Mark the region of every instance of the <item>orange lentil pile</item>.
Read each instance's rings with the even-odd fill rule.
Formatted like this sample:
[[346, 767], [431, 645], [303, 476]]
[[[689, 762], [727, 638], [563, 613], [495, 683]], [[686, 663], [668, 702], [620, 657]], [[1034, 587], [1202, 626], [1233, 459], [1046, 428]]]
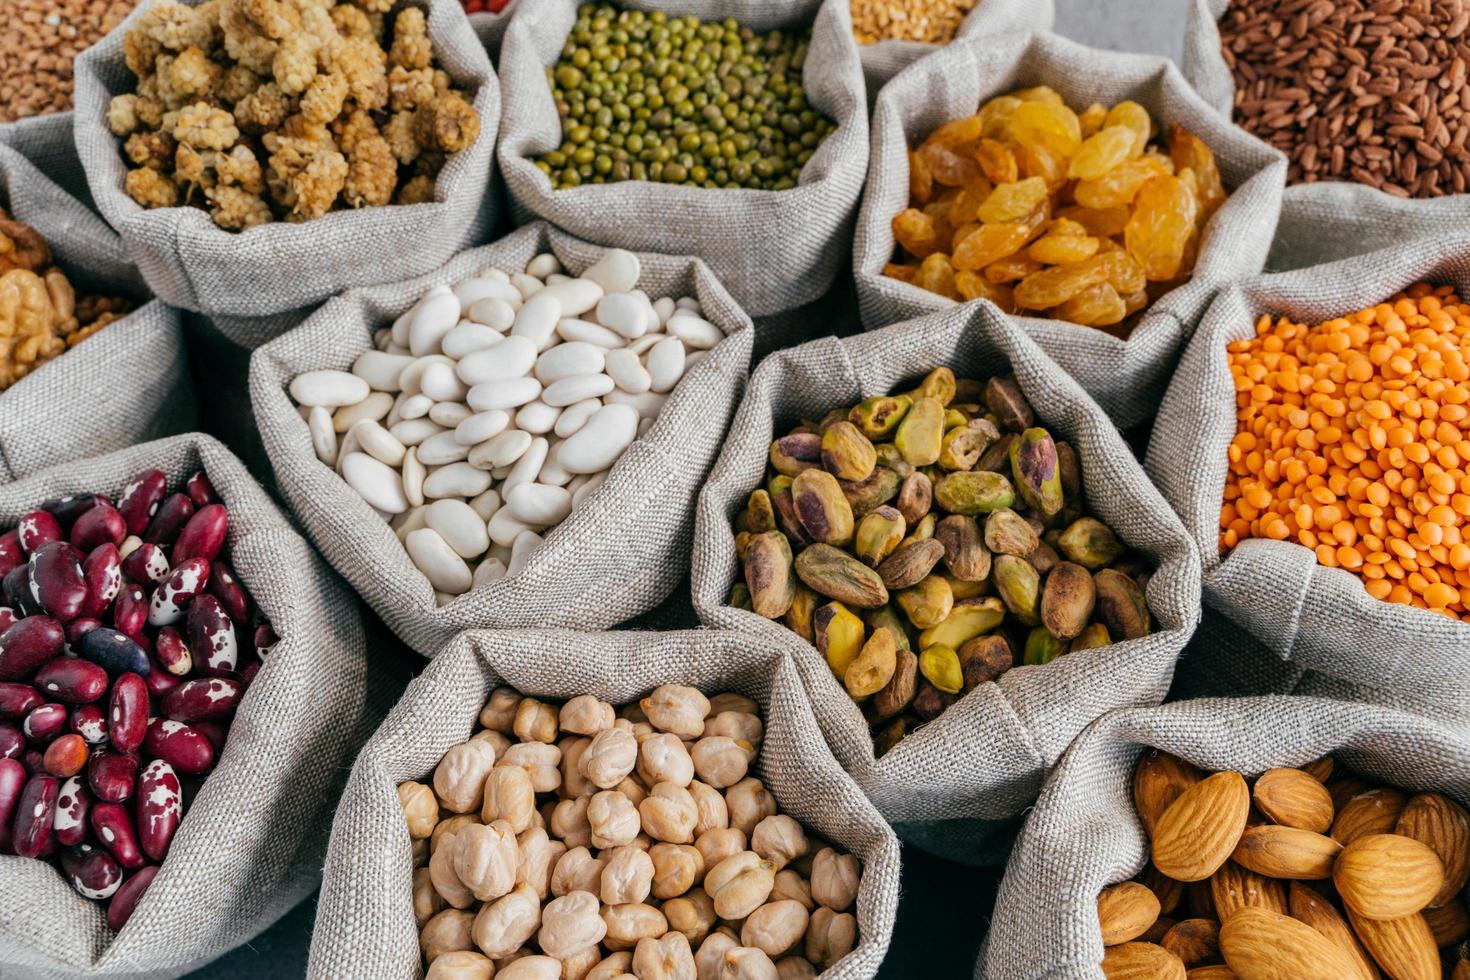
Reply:
[[1249, 537], [1295, 541], [1313, 550], [1320, 564], [1355, 572], [1374, 598], [1426, 608], [1470, 622], [1470, 408], [1470, 309], [1452, 288], [1419, 284], [1386, 302], [1315, 326], [1262, 316], [1254, 338], [1227, 345], [1237, 396], [1237, 432], [1228, 451], [1229, 468], [1220, 518], [1222, 554]]

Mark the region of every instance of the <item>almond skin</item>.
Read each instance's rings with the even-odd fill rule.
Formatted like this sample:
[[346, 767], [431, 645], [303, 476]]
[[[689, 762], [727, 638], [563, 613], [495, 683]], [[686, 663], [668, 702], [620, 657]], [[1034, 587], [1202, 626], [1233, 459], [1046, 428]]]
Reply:
[[1347, 913], [1350, 923], [1362, 943], [1386, 974], [1396, 980], [1438, 980], [1442, 976], [1440, 955], [1428, 926], [1421, 915], [1417, 914], [1390, 920], [1373, 920], [1357, 916], [1349, 906]]
[[1178, 880], [1188, 882], [1208, 879], [1229, 857], [1244, 830], [1250, 806], [1249, 790], [1242, 776], [1234, 772], [1219, 772], [1187, 788], [1159, 817], [1153, 834], [1152, 849], [1153, 861], [1159, 871]]
[[1463, 890], [1470, 875], [1470, 814], [1460, 805], [1437, 793], [1420, 793], [1411, 798], [1400, 815], [1395, 829], [1396, 833], [1419, 841], [1433, 850], [1440, 859], [1445, 871], [1445, 879], [1440, 891], [1427, 903], [1431, 907], [1440, 907], [1451, 903]]
[[1332, 756], [1325, 756], [1300, 768], [1301, 771], [1324, 785], [1332, 776], [1335, 766], [1335, 761]]
[[1103, 975], [1110, 980], [1186, 980], [1186, 970], [1182, 961], [1158, 945], [1140, 942], [1130, 942], [1105, 949], [1102, 965]]
[[1470, 980], [1470, 960], [1461, 960], [1456, 965], [1450, 980]]
[[1219, 964], [1191, 968], [1187, 974], [1187, 980], [1239, 980], [1238, 975], [1227, 966]]
[[1366, 919], [1383, 920], [1397, 919], [1417, 913], [1438, 893], [1444, 882], [1443, 866], [1433, 850], [1418, 841], [1395, 834], [1377, 834], [1359, 838], [1347, 845], [1339, 855], [1333, 869], [1333, 881], [1348, 910]]
[[1252, 794], [1255, 805], [1269, 820], [1280, 825], [1325, 834], [1332, 825], [1334, 813], [1331, 795], [1321, 782], [1299, 769], [1272, 769], [1257, 778]]
[[1159, 900], [1149, 888], [1137, 882], [1129, 881], [1103, 888], [1097, 899], [1097, 912], [1104, 946], [1114, 946], [1136, 939], [1148, 930], [1158, 919], [1160, 912]]
[[1241, 866], [1232, 861], [1227, 861], [1210, 880], [1213, 903], [1220, 922], [1225, 923], [1241, 910], [1247, 908], [1261, 908], [1284, 915], [1287, 910], [1286, 883], [1266, 877]]
[[1378, 980], [1379, 974], [1366, 951], [1362, 947], [1341, 913], [1314, 888], [1294, 880], [1289, 887], [1289, 913], [1292, 917], [1309, 925], [1345, 951], [1353, 963], [1356, 971], [1349, 976], [1355, 980]]
[[1321, 834], [1292, 827], [1267, 825], [1246, 829], [1232, 855], [1233, 860], [1248, 869], [1271, 878], [1317, 880], [1331, 877], [1334, 862], [1342, 847], [1338, 842]]
[[1174, 914], [1183, 899], [1185, 888], [1184, 884], [1162, 874], [1149, 862], [1137, 877], [1138, 881], [1150, 889], [1159, 900], [1161, 908], [1161, 915], [1168, 916]]
[[1164, 936], [1160, 944], [1167, 950], [1175, 954], [1188, 966], [1219, 958], [1219, 947], [1218, 943], [1219, 923], [1213, 920], [1201, 919], [1188, 919], [1174, 925]]
[[1221, 926], [1219, 937], [1220, 948], [1227, 965], [1244, 980], [1267, 980], [1271, 978], [1298, 980], [1340, 980], [1353, 974], [1352, 966], [1342, 949], [1309, 926], [1286, 915], [1259, 908], [1243, 908]]
[[1427, 908], [1421, 912], [1435, 937], [1436, 946], [1440, 948], [1457, 945], [1470, 937], [1470, 914], [1461, 901], [1451, 901], [1438, 908]]
[[1330, 835], [1346, 846], [1362, 836], [1392, 833], [1407, 802], [1405, 795], [1396, 790], [1387, 788], [1375, 788], [1356, 795], [1339, 806]]
[[1185, 790], [1199, 782], [1204, 776], [1199, 769], [1171, 755], [1154, 750], [1145, 752], [1140, 758], [1135, 769], [1133, 784], [1133, 795], [1135, 808], [1148, 833], [1152, 838], [1159, 817]]

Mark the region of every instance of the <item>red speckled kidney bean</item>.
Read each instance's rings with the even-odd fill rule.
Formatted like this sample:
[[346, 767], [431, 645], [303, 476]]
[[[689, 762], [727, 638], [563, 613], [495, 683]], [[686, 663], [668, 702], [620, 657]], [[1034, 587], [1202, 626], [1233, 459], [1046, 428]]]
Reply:
[[174, 545], [171, 557], [175, 565], [194, 558], [202, 558], [212, 563], [222, 548], [228, 532], [228, 513], [224, 505], [215, 503], [207, 505], [197, 510], [180, 533]]
[[19, 533], [16, 529], [0, 534], [0, 576], [4, 576], [25, 562], [25, 552], [21, 546]]
[[245, 591], [238, 581], [231, 567], [226, 562], [216, 561], [212, 565], [212, 569], [207, 591], [217, 599], [234, 622], [242, 625], [246, 624], [249, 613], [249, 600]]
[[65, 847], [81, 844], [90, 833], [89, 815], [93, 802], [92, 794], [86, 784], [85, 778], [80, 775], [73, 775], [62, 783], [59, 790], [53, 822], [53, 828], [58, 845]]
[[190, 724], [198, 721], [224, 718], [233, 712], [243, 694], [244, 686], [237, 681], [227, 678], [203, 678], [186, 681], [167, 695], [163, 703], [164, 714], [170, 719]]
[[117, 892], [123, 881], [123, 872], [117, 861], [107, 851], [89, 844], [80, 843], [76, 846], [63, 851], [60, 858], [62, 869], [74, 889], [84, 897], [95, 900], [105, 900]]
[[181, 775], [194, 776], [205, 774], [213, 768], [217, 749], [203, 728], [209, 722], [199, 722], [195, 727], [164, 718], [155, 718], [150, 721], [144, 744], [145, 752], [166, 761]]
[[99, 746], [106, 742], [108, 738], [105, 716], [101, 706], [96, 704], [78, 706], [72, 710], [69, 721], [69, 727], [71, 731], [82, 736], [89, 746]]
[[183, 683], [183, 678], [171, 674], [163, 670], [151, 670], [144, 678], [155, 704], [160, 704], [167, 695]]
[[269, 623], [263, 623], [255, 628], [253, 642], [253, 647], [258, 654], [263, 657], [279, 642], [279, 638]]
[[29, 561], [11, 571], [0, 584], [7, 603], [20, 617], [31, 617], [39, 615], [44, 612], [32, 593]]
[[143, 868], [124, 880], [123, 884], [113, 895], [107, 909], [107, 925], [115, 931], [122, 930], [151, 884], [159, 869], [157, 864]]
[[162, 669], [172, 675], [180, 677], [185, 676], [191, 671], [193, 664], [191, 651], [178, 631], [173, 626], [165, 626], [160, 629], [155, 640], [155, 659]]
[[144, 542], [167, 547], [173, 544], [195, 511], [195, 506], [187, 495], [176, 493], [164, 499], [142, 536]]
[[0, 719], [19, 720], [40, 704], [45, 700], [31, 684], [12, 682], [0, 682]]
[[193, 723], [190, 727], [203, 734], [210, 742], [214, 749], [216, 757], [223, 750], [228, 732], [227, 726], [217, 721], [201, 720]]
[[220, 676], [233, 673], [238, 662], [238, 649], [234, 624], [219, 601], [213, 595], [198, 595], [191, 603], [187, 615], [188, 645], [194, 656], [196, 668], [205, 675]]
[[109, 543], [115, 546], [123, 541], [127, 533], [126, 522], [120, 513], [109, 504], [99, 502], [80, 516], [72, 527], [70, 536], [73, 546], [85, 553], [104, 543]]
[[97, 701], [108, 691], [109, 676], [103, 668], [89, 661], [73, 657], [58, 657], [43, 665], [36, 673], [33, 679], [34, 686], [47, 696], [69, 704], [83, 704]]
[[166, 761], [156, 758], [147, 765], [140, 776], [137, 809], [138, 840], [145, 854], [154, 861], [162, 861], [166, 856], [172, 839], [182, 817], [182, 797], [179, 777]]
[[194, 558], [175, 564], [167, 577], [154, 591], [150, 603], [148, 621], [151, 626], [171, 625], [183, 618], [185, 606], [196, 596], [202, 593], [207, 585], [210, 571], [210, 563], [202, 558]]
[[11, 845], [17, 856], [34, 858], [42, 854], [52, 845], [54, 810], [59, 788], [59, 780], [49, 775], [38, 773], [31, 776], [24, 785], [15, 808], [11, 829]]
[[0, 722], [0, 759], [17, 759], [23, 756], [27, 746], [26, 739], [20, 727], [10, 722]]
[[9, 853], [15, 809], [21, 797], [27, 778], [27, 772], [23, 764], [13, 759], [0, 759], [0, 854]]
[[122, 754], [108, 749], [100, 749], [93, 753], [88, 766], [88, 783], [93, 794], [99, 802], [120, 803], [130, 798], [134, 793], [139, 762], [135, 756]]
[[54, 516], [42, 509], [25, 514], [19, 521], [16, 528], [21, 546], [27, 554], [33, 554], [46, 544], [63, 540], [63, 533], [59, 523]]
[[80, 617], [65, 625], [65, 640], [66, 650], [76, 656], [81, 640], [88, 632], [104, 626], [98, 619], [87, 617]]
[[64, 629], [58, 621], [49, 617], [37, 615], [24, 618], [0, 634], [0, 679], [13, 681], [28, 678], [44, 663], [60, 653], [65, 637]]
[[156, 584], [163, 581], [169, 573], [169, 562], [163, 550], [157, 545], [145, 542], [122, 558], [121, 571], [129, 580], [143, 584]]
[[124, 489], [118, 500], [117, 509], [125, 519], [127, 532], [134, 535], [142, 535], [157, 512], [167, 493], [167, 475], [160, 469], [149, 469], [135, 476]]
[[54, 516], [63, 528], [69, 528], [84, 515], [99, 505], [112, 506], [111, 499], [105, 495], [90, 492], [48, 499], [42, 502], [40, 509]]
[[146, 734], [149, 710], [149, 692], [142, 676], [132, 673], [124, 673], [117, 677], [113, 684], [110, 698], [108, 722], [111, 743], [121, 752], [131, 753], [141, 745]]
[[19, 621], [20, 617], [16, 611], [7, 606], [0, 606], [0, 632], [2, 632], [10, 626]]
[[48, 614], [64, 623], [80, 615], [88, 599], [89, 593], [75, 549], [63, 542], [52, 542], [41, 547], [30, 559], [30, 579], [35, 597]]
[[113, 628], [130, 636], [140, 635], [149, 615], [149, 604], [147, 595], [141, 585], [131, 582], [122, 586], [116, 597], [113, 612]]
[[151, 671], [148, 655], [141, 645], [142, 636], [129, 636], [108, 627], [98, 627], [84, 634], [77, 645], [77, 652], [83, 657], [101, 666], [111, 674], [115, 675], [127, 672], [145, 674]]
[[127, 807], [117, 803], [97, 802], [91, 808], [89, 820], [93, 833], [99, 842], [109, 850], [123, 868], [134, 871], [147, 863], [139, 845], [132, 818]]
[[57, 703], [48, 703], [35, 708], [27, 715], [22, 724], [22, 730], [34, 747], [44, 747], [64, 732], [68, 716], [68, 710], [65, 705]]
[[59, 778], [66, 779], [76, 775], [86, 765], [89, 755], [89, 750], [86, 743], [80, 735], [73, 733], [61, 735], [47, 747], [43, 756], [43, 766], [48, 773]]
[[89, 594], [81, 614], [85, 617], [98, 618], [104, 613], [117, 595], [122, 583], [121, 560], [117, 547], [111, 543], [103, 543], [91, 550], [82, 563], [83, 578]]
[[209, 478], [205, 472], [201, 470], [191, 475], [187, 480], [185, 486], [185, 491], [197, 508], [220, 502], [219, 498]]

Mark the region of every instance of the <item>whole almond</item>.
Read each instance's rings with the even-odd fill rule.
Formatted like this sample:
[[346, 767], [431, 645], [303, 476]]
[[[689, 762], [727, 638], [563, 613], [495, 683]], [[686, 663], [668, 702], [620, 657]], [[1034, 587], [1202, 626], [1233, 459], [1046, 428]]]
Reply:
[[1334, 814], [1331, 796], [1323, 784], [1302, 770], [1292, 769], [1272, 769], [1261, 775], [1257, 780], [1253, 789], [1252, 798], [1257, 808], [1274, 823], [1323, 834], [1331, 827]]
[[1439, 907], [1451, 903], [1464, 888], [1470, 876], [1470, 816], [1463, 807], [1439, 793], [1422, 793], [1414, 796], [1407, 803], [1397, 822], [1395, 832], [1419, 841], [1434, 851], [1441, 861], [1445, 872], [1445, 881], [1439, 892], [1427, 903], [1431, 907]]
[[1260, 908], [1283, 914], [1287, 911], [1286, 883], [1266, 877], [1243, 867], [1232, 861], [1227, 861], [1210, 880], [1212, 898], [1218, 921], [1225, 923], [1241, 910], [1247, 908]]
[[1141, 756], [1135, 769], [1133, 785], [1133, 797], [1136, 811], [1151, 837], [1154, 833], [1158, 818], [1185, 790], [1199, 782], [1204, 775], [1197, 768], [1169, 754], [1153, 750]]
[[1335, 762], [1332, 756], [1325, 756], [1299, 768], [1300, 770], [1320, 783], [1326, 783], [1332, 776], [1335, 766]]
[[1460, 944], [1470, 937], [1470, 915], [1461, 901], [1451, 901], [1437, 908], [1432, 907], [1424, 909], [1422, 913], [1434, 936], [1438, 947], [1443, 948]]
[[1102, 965], [1103, 975], [1110, 980], [1185, 980], [1186, 970], [1182, 961], [1160, 946], [1150, 943], [1130, 942], [1105, 949]]
[[1161, 915], [1150, 928], [1139, 937], [1140, 941], [1156, 944], [1161, 944], [1163, 937], [1178, 923], [1174, 919]]
[[1201, 919], [1188, 919], [1174, 925], [1164, 936], [1160, 945], [1177, 956], [1188, 966], [1197, 964], [1220, 957], [1218, 943], [1219, 923], [1213, 920]]
[[1351, 773], [1345, 771], [1325, 782], [1332, 797], [1335, 812], [1340, 813], [1342, 809], [1351, 798], [1374, 789], [1375, 785]]
[[1336, 841], [1321, 834], [1288, 826], [1265, 825], [1246, 829], [1232, 855], [1233, 860], [1248, 869], [1273, 878], [1318, 880], [1331, 877], [1334, 861], [1343, 846]]
[[1261, 978], [1290, 978], [1294, 980], [1341, 980], [1352, 975], [1353, 969], [1346, 954], [1337, 946], [1308, 925], [1286, 915], [1264, 909], [1251, 907], [1242, 909], [1222, 924], [1219, 935], [1219, 945], [1226, 963], [1237, 974], [1246, 980]]
[[1143, 869], [1136, 878], [1139, 882], [1149, 888], [1159, 900], [1161, 916], [1172, 915], [1178, 908], [1183, 898], [1186, 885], [1164, 875], [1150, 862]]
[[1349, 976], [1355, 980], [1378, 980], [1379, 974], [1366, 951], [1362, 947], [1341, 913], [1314, 888], [1299, 881], [1292, 881], [1289, 886], [1288, 906], [1290, 916], [1311, 926], [1346, 952], [1354, 965], [1355, 971]]
[[1346, 846], [1362, 836], [1392, 833], [1407, 802], [1405, 794], [1390, 788], [1375, 788], [1355, 795], [1337, 807], [1337, 814], [1329, 835]]
[[1136, 939], [1150, 928], [1158, 919], [1160, 912], [1159, 900], [1149, 888], [1137, 882], [1126, 881], [1104, 888], [1099, 894], [1097, 901], [1097, 912], [1104, 946], [1114, 946]]
[[1229, 857], [1244, 830], [1250, 805], [1249, 790], [1241, 774], [1227, 771], [1214, 774], [1187, 788], [1159, 816], [1153, 833], [1152, 854], [1154, 863], [1162, 873], [1181, 881], [1198, 881], [1210, 877]]
[[1470, 960], [1461, 959], [1456, 965], [1450, 980], [1470, 980]]
[[1350, 906], [1347, 910], [1348, 919], [1361, 942], [1385, 973], [1395, 980], [1438, 980], [1442, 976], [1440, 955], [1432, 934], [1422, 915], [1416, 914], [1389, 920], [1376, 920], [1360, 917]]
[[1190, 969], [1187, 974], [1187, 980], [1239, 980], [1239, 976], [1227, 966], [1222, 964], [1213, 964]]
[[1385, 920], [1401, 918], [1418, 912], [1438, 893], [1444, 882], [1444, 867], [1432, 849], [1416, 840], [1396, 834], [1377, 834], [1358, 838], [1344, 848], [1336, 860], [1332, 877], [1339, 894], [1349, 911], [1368, 919]]

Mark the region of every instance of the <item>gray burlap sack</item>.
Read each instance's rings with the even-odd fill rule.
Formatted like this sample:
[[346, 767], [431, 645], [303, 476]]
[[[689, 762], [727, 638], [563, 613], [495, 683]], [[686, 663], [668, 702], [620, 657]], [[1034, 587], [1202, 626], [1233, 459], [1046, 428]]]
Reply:
[[[990, 38], [1012, 31], [1052, 30], [1055, 18], [1055, 0], [981, 0], [962, 21], [955, 38], [982, 36]], [[943, 45], [907, 40], [885, 40], [873, 44], [859, 45], [859, 49], [870, 107], [876, 100], [880, 89], [902, 70], [914, 62], [941, 49]]]
[[863, 78], [846, 0], [796, 0], [778, 5], [765, 0], [687, 0], [683, 3], [631, 0], [623, 6], [693, 15], [707, 21], [731, 17], [757, 31], [811, 27], [812, 39], [803, 74], [804, 89], [813, 108], [839, 124], [804, 167], [797, 188], [779, 192], [738, 189], [709, 190], [636, 180], [557, 191], [532, 161], [561, 143], [562, 131], [544, 71], [557, 60], [577, 13], [577, 0], [538, 0], [513, 17], [502, 46], [499, 68], [506, 99], [498, 159], [518, 223], [538, 216], [594, 244], [701, 258], [752, 317], [783, 312], [822, 296], [841, 268], [866, 169], [868, 134]]
[[1190, 282], [1158, 299], [1141, 318], [1126, 341], [1098, 329], [1037, 317], [1016, 317], [1017, 322], [1125, 429], [1151, 416], [1174, 363], [1214, 290], [1232, 278], [1261, 271], [1275, 225], [1286, 166], [1283, 156], [1228, 123], [1199, 98], [1168, 59], [1091, 49], [1046, 32], [968, 38], [954, 43], [894, 79], [881, 93], [874, 115], [871, 160], [853, 258], [863, 325], [870, 329], [954, 305], [954, 301], [882, 274], [895, 249], [891, 220], [909, 204], [907, 151], [945, 121], [973, 113], [988, 99], [1025, 86], [1049, 84], [1073, 107], [1133, 99], [1144, 106], [1159, 126], [1180, 122], [1213, 150], [1230, 196], [1211, 219]]
[[1251, 779], [1269, 768], [1300, 766], [1331, 753], [1340, 764], [1366, 776], [1408, 790], [1441, 792], [1470, 804], [1470, 731], [1383, 708], [1308, 698], [1271, 697], [1180, 702], [1152, 708], [1120, 710], [1104, 716], [1081, 736], [1050, 777], [1017, 842], [1000, 889], [987, 942], [976, 964], [976, 980], [1101, 980], [1102, 945], [1096, 908], [1097, 892], [1138, 872], [1147, 860], [1148, 841], [1131, 802], [1132, 770], [1141, 753], [1152, 748], [1168, 752], [1207, 770], [1236, 770]]
[[[15, 479], [47, 466], [116, 449], [195, 427], [196, 408], [178, 312], [155, 300], [109, 325], [0, 392], [0, 480]], [[0, 142], [0, 202], [15, 218], [32, 226], [43, 236], [78, 294], [146, 296], [145, 290], [118, 237], [89, 208], [50, 180], [41, 169], [12, 144]]]
[[[1427, 199], [1403, 199], [1353, 181], [1323, 181], [1288, 185], [1284, 192], [1280, 218], [1266, 267], [1270, 271], [1284, 271], [1369, 253], [1412, 238], [1437, 236], [1470, 220], [1470, 194]], [[1229, 117], [1233, 112], [1235, 97], [1234, 77], [1221, 55], [1221, 39], [1217, 24], [1230, 0], [1190, 0], [1181, 66], [1184, 74], [1204, 100]]]
[[135, 473], [155, 467], [166, 471], [173, 487], [202, 467], [230, 511], [229, 553], [240, 578], [281, 637], [243, 700], [218, 763], [183, 819], [163, 867], [125, 928], [115, 935], [105, 926], [105, 905], [83, 899], [48, 863], [0, 856], [0, 958], [6, 978], [56, 978], [90, 976], [154, 978], [178, 976], [252, 939], [314, 889], [327, 840], [332, 810], [352, 756], [387, 709], [391, 694], [368, 676], [364, 629], [357, 599], [292, 529], [286, 518], [220, 443], [193, 433], [54, 468], [0, 488], [0, 527], [7, 527], [46, 498], [89, 490], [118, 494]]
[[645, 436], [632, 445], [610, 472], [605, 484], [548, 536], [520, 574], [480, 586], [439, 608], [428, 580], [414, 565], [391, 528], [314, 452], [305, 424], [285, 390], [290, 380], [303, 371], [328, 368], [349, 369], [359, 353], [372, 347], [372, 333], [412, 306], [432, 285], [454, 283], [490, 266], [518, 273], [536, 253], [554, 252], [567, 268], [579, 273], [604, 252], [537, 221], [494, 244], [465, 252], [433, 274], [395, 284], [354, 291], [328, 303], [302, 326], [256, 351], [251, 364], [251, 390], [256, 419], [281, 492], [320, 550], [401, 637], [424, 656], [433, 656], [456, 632], [473, 627], [573, 625], [579, 628], [604, 628], [654, 607], [670, 592], [687, 570], [695, 495], [720, 446], [749, 369], [753, 331], [750, 322], [702, 261], [643, 254], [641, 287], [652, 296], [692, 295], [701, 302], [704, 317], [727, 332], [727, 338], [686, 374]]
[[[122, 190], [127, 167], [106, 121], [111, 96], [132, 91], [137, 81], [123, 61], [123, 42], [126, 32], [151, 5], [143, 2], [121, 26], [76, 59], [75, 140], [97, 207], [119, 235], [154, 293], [169, 304], [208, 314], [260, 317], [317, 303], [348, 288], [382, 282], [387, 269], [397, 276], [422, 274], [436, 268], [462, 248], [482, 239], [494, 225], [493, 152], [500, 111], [499, 88], [487, 55], [458, 3], [414, 0], [428, 9], [428, 30], [437, 64], [470, 95], [480, 119], [480, 135], [468, 149], [449, 157], [437, 179], [434, 203], [337, 211], [304, 223], [274, 222], [235, 234], [216, 227], [206, 211], [191, 207], [145, 210]], [[182, 0], [193, 7], [203, 0]]]
[[72, 112], [67, 112], [26, 118], [7, 124], [0, 124], [0, 143], [13, 147], [34, 164], [54, 182], [90, 208], [95, 208], [75, 146], [72, 128]]
[[[1176, 660], [1199, 617], [1199, 566], [1189, 537], [1100, 408], [1025, 333], [990, 304], [969, 304], [856, 337], [821, 340], [770, 355], [754, 374], [721, 455], [700, 497], [692, 572], [693, 603], [706, 625], [741, 630], [788, 646], [807, 683], [815, 712], [834, 753], [903, 838], [952, 859], [980, 862], [995, 856], [984, 821], [1010, 821], [1034, 799], [1044, 775], [1083, 727], [1109, 708], [1160, 702], [1168, 688]], [[980, 378], [1013, 371], [1042, 423], [1079, 453], [1089, 505], [1127, 544], [1157, 567], [1145, 590], [1157, 632], [1143, 639], [1069, 654], [1042, 666], [1018, 666], [968, 695], [877, 759], [867, 722], [817, 651], [781, 624], [725, 604], [739, 571], [730, 524], [754, 488], [763, 484], [770, 442], [800, 420], [903, 386], [942, 364], [961, 376]]]
[[[1293, 542], [1247, 539], [1222, 560], [1218, 549], [1219, 520], [1227, 470], [1227, 451], [1236, 431], [1236, 394], [1225, 349], [1228, 342], [1254, 337], [1260, 315], [1283, 316], [1311, 325], [1376, 304], [1418, 281], [1453, 284], [1462, 295], [1470, 285], [1470, 238], [1418, 240], [1390, 249], [1313, 268], [1251, 278], [1222, 291], [1201, 320], [1160, 407], [1147, 457], [1148, 472], [1182, 519], [1201, 555], [1206, 601], [1257, 638], [1284, 661], [1353, 684], [1457, 707], [1462, 717], [1470, 714], [1470, 625], [1419, 609], [1380, 601], [1365, 593], [1361, 580], [1349, 572], [1318, 565], [1313, 551]], [[1262, 687], [1252, 693], [1284, 693], [1278, 688]]]
[[461, 635], [414, 681], [358, 758], [334, 822], [308, 968], [309, 977], [390, 980], [420, 977], [420, 951], [411, 898], [412, 866], [410, 843], [395, 788], [400, 781], [427, 779], [446, 750], [470, 737], [479, 711], [496, 685], [508, 685], [528, 695], [561, 699], [587, 693], [621, 706], [665, 683], [693, 686], [709, 693], [736, 691], [759, 702], [766, 731], [755, 771], [787, 814], [863, 861], [857, 908], [859, 945], [823, 977], [830, 979], [874, 977], [888, 947], [897, 910], [900, 867], [899, 845], [892, 832], [826, 750], [794, 665], [783, 653], [737, 634], [717, 631], [587, 633], [541, 629], [516, 631], [472, 631]]
[[498, 61], [499, 50], [514, 9], [507, 9], [498, 14], [483, 11], [469, 14], [469, 21], [477, 36], [486, 49], [493, 63]]

